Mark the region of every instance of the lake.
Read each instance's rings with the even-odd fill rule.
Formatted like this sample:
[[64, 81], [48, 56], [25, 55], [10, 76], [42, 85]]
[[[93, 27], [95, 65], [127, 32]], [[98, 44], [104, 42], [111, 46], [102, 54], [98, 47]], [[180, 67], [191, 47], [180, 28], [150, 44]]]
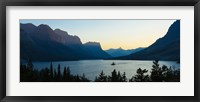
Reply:
[[[136, 74], [136, 70], [139, 68], [143, 69], [147, 69], [149, 73], [150, 72], [153, 64], [153, 61], [149, 61], [133, 60], [81, 60], [79, 61], [60, 61], [52, 62], [54, 68], [56, 68], [56, 71], [59, 63], [61, 66], [61, 71], [63, 71], [65, 66], [70, 68], [72, 74], [75, 75], [83, 75], [84, 72], [85, 74], [85, 76], [91, 80], [94, 80], [96, 76], [98, 76], [102, 70], [103, 70], [106, 75], [111, 75], [111, 72], [115, 69], [117, 70], [115, 71], [120, 71], [121, 73], [125, 72], [128, 79], [129, 79]], [[177, 69], [180, 68], [180, 64], [179, 64], [175, 61], [159, 61], [159, 65], [165, 65], [169, 67], [173, 67]], [[42, 69], [47, 67], [50, 68], [50, 64], [51, 62], [33, 62], [34, 68], [41, 70]], [[110, 65], [114, 62], [117, 65]]]

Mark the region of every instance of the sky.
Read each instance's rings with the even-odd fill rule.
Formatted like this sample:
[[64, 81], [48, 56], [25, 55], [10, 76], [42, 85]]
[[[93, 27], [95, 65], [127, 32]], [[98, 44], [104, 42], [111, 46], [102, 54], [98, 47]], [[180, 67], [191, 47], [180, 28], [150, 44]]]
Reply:
[[117, 20], [109, 19], [105, 20], [101, 19], [92, 19], [88, 20], [74, 19], [28, 19], [23, 19], [19, 21], [21, 22], [19, 23], [31, 23], [37, 26], [41, 24], [46, 24], [50, 26], [53, 30], [58, 28], [62, 30], [67, 31], [69, 35], [76, 35], [81, 39], [82, 43], [85, 43], [90, 41], [94, 42], [98, 42], [100, 43], [103, 50], [106, 50], [111, 48], [115, 48], [132, 49], [140, 47], [147, 47], [152, 44], [159, 38], [164, 36], [167, 32], [170, 26], [175, 20], [130, 20], [132, 19], [126, 20]]

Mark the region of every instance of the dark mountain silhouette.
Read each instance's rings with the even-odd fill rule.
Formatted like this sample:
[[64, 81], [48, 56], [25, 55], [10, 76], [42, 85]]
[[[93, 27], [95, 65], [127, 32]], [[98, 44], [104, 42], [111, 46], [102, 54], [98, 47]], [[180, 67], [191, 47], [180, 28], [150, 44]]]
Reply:
[[20, 24], [20, 29], [23, 29], [25, 32], [30, 33], [34, 31], [37, 27], [31, 23], [26, 23], [28, 24]]
[[[46, 27], [42, 25], [40, 26], [39, 26], [32, 32], [27, 33], [24, 29], [20, 29], [20, 58], [25, 60], [29, 58], [30, 58], [33, 60], [39, 61], [52, 60], [64, 60], [77, 59], [75, 54], [71, 53], [72, 52], [71, 49], [63, 45], [56, 42], [52, 41], [50, 36], [53, 32], [46, 26]], [[46, 29], [44, 31], [42, 28]], [[41, 28], [42, 30], [41, 32]], [[45, 31], [46, 30], [48, 31]]]
[[94, 58], [98, 58], [101, 57], [106, 58], [110, 58], [111, 56], [109, 54], [102, 50], [100, 43], [96, 42], [88, 42], [84, 44], [84, 49], [86, 52], [91, 54], [91, 56], [92, 54]]
[[112, 48], [104, 51], [106, 52], [113, 57], [116, 57], [128, 55], [134, 53], [135, 53], [145, 48], [140, 47], [135, 49], [131, 49], [125, 50], [120, 47], [121, 48], [114, 49]]
[[63, 31], [59, 29], [55, 29], [54, 31], [57, 35], [58, 36], [60, 37], [54, 40], [65, 45], [71, 46], [78, 45], [82, 45], [82, 43], [79, 37], [78, 36], [74, 36], [70, 35], [65, 31]]
[[92, 46], [88, 47], [87, 44], [83, 44], [78, 36], [74, 36], [70, 35], [66, 32], [59, 29], [54, 29], [56, 30], [51, 29], [48, 25], [42, 24], [38, 26], [29, 23], [27, 24], [20, 24], [20, 56], [21, 60], [26, 60], [30, 58], [34, 61], [46, 61], [65, 60], [71, 60], [90, 59], [102, 59], [112, 57], [102, 50], [100, 44], [97, 46]]
[[125, 56], [116, 58], [117, 59], [137, 60], [174, 60], [179, 61], [180, 59], [180, 20], [176, 20], [169, 28], [168, 31], [164, 37], [160, 38], [154, 43], [148, 47], [138, 52]]

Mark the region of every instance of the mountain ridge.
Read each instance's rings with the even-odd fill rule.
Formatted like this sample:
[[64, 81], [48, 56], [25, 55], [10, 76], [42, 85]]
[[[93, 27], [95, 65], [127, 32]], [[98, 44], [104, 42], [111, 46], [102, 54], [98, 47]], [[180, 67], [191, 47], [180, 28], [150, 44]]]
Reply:
[[180, 20], [177, 20], [170, 26], [167, 32], [164, 37], [158, 39], [152, 44], [148, 47], [138, 52], [125, 56], [115, 58], [113, 59], [118, 59], [125, 60], [123, 59], [130, 60], [169, 60], [180, 61]]
[[112, 57], [116, 57], [128, 55], [132, 53], [135, 53], [145, 48], [141, 47], [140, 47], [133, 49], [128, 49], [126, 50], [121, 48], [121, 47], [116, 49], [112, 48], [111, 48], [107, 50], [103, 50], [106, 52], [112, 56]]
[[[96, 47], [94, 52], [92, 48], [88, 49], [86, 45], [82, 44], [82, 43], [79, 37], [77, 36], [70, 35], [65, 31], [58, 29], [53, 30], [52, 28], [45, 24], [42, 24], [38, 26], [29, 23], [27, 24], [21, 24], [20, 22], [20, 59], [25, 60], [29, 58], [33, 60], [34, 61], [45, 61], [64, 60], [72, 60], [91, 59], [102, 59], [111, 57], [110, 55], [105, 52], [101, 49], [101, 46], [94, 46], [92, 47]], [[97, 55], [100, 54], [102, 55]]]
[[20, 59], [26, 60], [24, 59], [30, 58], [34, 61], [51, 61], [60, 60], [58, 61], [65, 60], [72, 60], [95, 59], [106, 59], [129, 60], [174, 60], [179, 61], [180, 59], [180, 20], [177, 20], [170, 26], [166, 33], [163, 37], [157, 39], [154, 43], [149, 46], [145, 48], [141, 48], [125, 50], [121, 48], [115, 49], [109, 49], [104, 51], [101, 46], [102, 45], [98, 42], [94, 42], [90, 41], [85, 43], [82, 43], [80, 38], [79, 37], [75, 35], [71, 35], [66, 31], [64, 31], [60, 29], [55, 29], [53, 30], [49, 25], [43, 24], [36, 26], [30, 23], [24, 24], [20, 24]]

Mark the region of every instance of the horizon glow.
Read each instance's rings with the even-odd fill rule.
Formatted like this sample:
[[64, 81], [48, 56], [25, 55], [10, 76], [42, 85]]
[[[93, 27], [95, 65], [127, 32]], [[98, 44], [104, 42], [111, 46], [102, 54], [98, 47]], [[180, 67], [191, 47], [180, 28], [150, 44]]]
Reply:
[[128, 20], [124, 19], [125, 20], [119, 19], [121, 20], [105, 19], [93, 19], [89, 20], [79, 19], [65, 19], [67, 20], [61, 19], [22, 19], [21, 18], [20, 23], [31, 23], [37, 26], [41, 24], [46, 24], [50, 26], [53, 30], [58, 29], [56, 28], [66, 31], [70, 35], [74, 35], [78, 36], [81, 40], [82, 44], [90, 41], [93, 42], [98, 42], [100, 43], [103, 50], [106, 50], [112, 48], [117, 49], [115, 48], [120, 48], [120, 47], [126, 50], [128, 49], [132, 49], [140, 47], [147, 47], [154, 43], [157, 39], [163, 37], [167, 32], [169, 28], [176, 20], [136, 20], [132, 19]]

